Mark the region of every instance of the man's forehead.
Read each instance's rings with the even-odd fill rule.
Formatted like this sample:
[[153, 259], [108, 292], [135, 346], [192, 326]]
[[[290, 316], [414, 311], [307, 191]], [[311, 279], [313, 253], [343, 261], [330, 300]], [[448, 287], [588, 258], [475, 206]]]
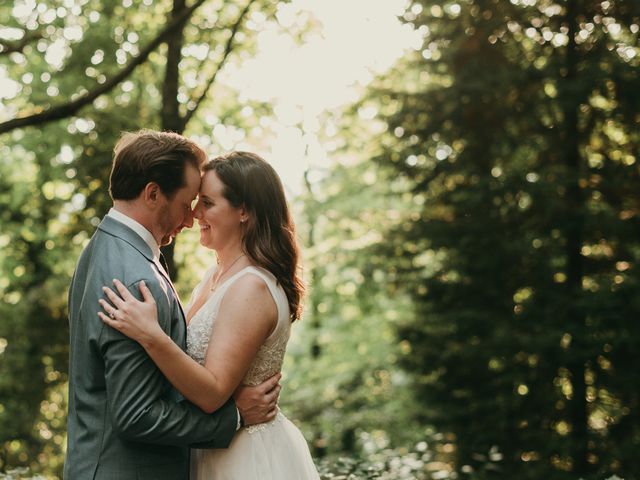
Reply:
[[199, 189], [201, 181], [202, 175], [199, 169], [189, 168], [186, 173], [186, 183], [187, 187], [192, 188], [197, 188]]
[[188, 177], [186, 183], [183, 187], [178, 190], [176, 198], [181, 198], [183, 202], [186, 200], [191, 201], [197, 197], [200, 187], [200, 179], [196, 179], [192, 177]]
[[194, 195], [195, 197], [198, 193], [200, 189], [202, 182], [202, 173], [195, 184], [195, 191]]

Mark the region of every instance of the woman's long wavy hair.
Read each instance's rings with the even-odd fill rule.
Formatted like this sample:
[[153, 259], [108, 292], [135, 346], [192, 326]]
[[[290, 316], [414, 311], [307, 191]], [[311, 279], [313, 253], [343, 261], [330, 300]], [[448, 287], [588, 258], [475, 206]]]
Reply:
[[244, 223], [243, 242], [244, 251], [255, 264], [271, 272], [282, 286], [287, 296], [292, 321], [301, 318], [303, 298], [305, 287], [299, 275], [299, 248], [296, 241], [295, 226], [291, 217], [281, 181], [272, 166], [259, 156], [250, 152], [235, 151], [209, 161], [203, 168], [204, 172], [214, 171], [224, 185], [224, 197], [236, 208], [243, 207], [248, 214], [248, 221]]

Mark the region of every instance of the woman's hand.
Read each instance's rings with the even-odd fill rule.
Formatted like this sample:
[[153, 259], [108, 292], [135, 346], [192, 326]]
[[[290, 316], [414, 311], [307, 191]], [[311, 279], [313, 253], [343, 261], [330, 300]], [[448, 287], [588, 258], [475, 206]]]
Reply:
[[113, 281], [119, 295], [106, 286], [102, 288], [111, 303], [111, 305], [103, 299], [98, 300], [105, 313], [98, 311], [98, 315], [103, 322], [119, 331], [128, 337], [138, 342], [146, 349], [165, 336], [157, 320], [157, 312], [155, 300], [143, 280], [138, 284], [144, 302], [138, 301], [118, 279]]

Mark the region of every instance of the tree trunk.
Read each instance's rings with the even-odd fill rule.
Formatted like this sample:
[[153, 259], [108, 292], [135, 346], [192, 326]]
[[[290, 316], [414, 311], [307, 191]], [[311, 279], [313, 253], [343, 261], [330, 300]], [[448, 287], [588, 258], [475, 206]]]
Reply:
[[[320, 279], [318, 267], [311, 269], [311, 284], [313, 291], [309, 296], [306, 317], [309, 322], [311, 330], [310, 334], [312, 338], [310, 352], [311, 356], [314, 360], [319, 358], [322, 353], [321, 347], [319, 342], [320, 330], [320, 317], [318, 296], [320, 291], [318, 287]], [[311, 443], [314, 457], [318, 458], [322, 458], [326, 456], [327, 452], [326, 444], [323, 433], [320, 427], [316, 425], [313, 429], [313, 439]], [[309, 227], [307, 241], [307, 248], [312, 249], [315, 245], [315, 227], [317, 220], [316, 208], [305, 208]], [[309, 170], [304, 172], [304, 180], [307, 191], [311, 199], [314, 198], [311, 184], [309, 180]], [[343, 446], [345, 442], [345, 438], [343, 438]]]
[[[315, 359], [321, 355], [321, 348], [318, 341], [320, 325], [320, 318], [318, 295], [310, 294], [308, 302], [307, 317], [311, 327], [312, 333], [311, 357]], [[315, 212], [315, 208], [307, 208], [306, 210], [309, 227], [307, 241], [307, 247], [312, 250], [315, 245], [315, 225], [317, 220]], [[317, 287], [319, 283], [319, 277], [317, 268], [311, 269], [311, 284], [314, 290], [318, 292]], [[307, 191], [311, 198], [313, 198], [313, 191], [308, 177], [309, 171], [304, 172], [304, 180]]]
[[564, 140], [566, 148], [564, 162], [567, 172], [566, 197], [567, 216], [565, 225], [566, 245], [566, 285], [568, 297], [567, 325], [572, 338], [569, 354], [568, 369], [571, 375], [572, 397], [568, 404], [572, 433], [568, 436], [570, 444], [569, 449], [573, 462], [573, 474], [582, 477], [588, 475], [589, 465], [587, 460], [588, 448], [588, 412], [586, 398], [585, 370], [587, 366], [586, 349], [586, 326], [584, 310], [580, 305], [584, 267], [581, 251], [584, 233], [584, 201], [580, 183], [581, 173], [579, 128], [578, 123], [578, 112], [581, 99], [579, 93], [574, 90], [577, 80], [578, 48], [574, 39], [578, 29], [578, 9], [577, 0], [569, 0], [567, 4], [566, 20], [569, 28], [564, 80], [565, 87], [568, 94], [564, 100]]
[[[179, 134], [183, 133], [184, 126], [180, 113], [178, 98], [179, 78], [179, 65], [181, 58], [181, 51], [184, 39], [184, 23], [178, 28], [174, 29], [171, 34], [167, 39], [167, 57], [165, 75], [162, 92], [161, 127], [163, 131], [172, 131]], [[169, 245], [162, 248], [168, 267], [170, 277], [175, 282], [178, 276], [174, 256], [176, 239]], [[185, 0], [174, 0], [172, 14], [172, 18], [176, 18], [185, 7]]]

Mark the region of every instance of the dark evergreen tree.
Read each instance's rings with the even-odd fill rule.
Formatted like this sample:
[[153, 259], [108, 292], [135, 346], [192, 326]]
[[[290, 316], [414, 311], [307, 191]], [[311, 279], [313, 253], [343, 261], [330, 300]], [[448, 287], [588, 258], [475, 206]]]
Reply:
[[638, 75], [640, 6], [637, 2], [572, 0], [564, 1], [416, 1], [405, 14], [405, 20], [424, 34], [424, 47], [381, 84], [370, 100], [379, 103], [390, 130], [378, 163], [406, 180], [417, 207], [380, 245], [416, 301], [418, 317], [400, 328], [399, 336], [411, 346], [403, 362], [415, 375], [418, 397], [426, 406], [419, 419], [436, 426], [455, 447], [456, 469], [462, 473], [474, 471], [478, 478], [600, 478], [610, 472], [637, 479], [640, 465], [632, 452], [640, 446], [640, 423], [638, 419], [638, 375], [633, 366], [640, 364], [640, 352], [631, 347], [640, 341], [638, 265], [640, 179], [638, 170], [640, 79]]

